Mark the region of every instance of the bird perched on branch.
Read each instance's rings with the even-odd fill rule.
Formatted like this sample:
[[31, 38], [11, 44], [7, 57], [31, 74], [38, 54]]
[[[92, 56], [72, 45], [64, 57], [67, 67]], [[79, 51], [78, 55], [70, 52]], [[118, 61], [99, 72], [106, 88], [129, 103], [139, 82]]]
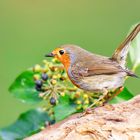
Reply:
[[122, 43], [115, 51], [112, 57], [107, 57], [95, 54], [87, 51], [76, 45], [63, 45], [57, 48], [49, 54], [46, 55], [46, 57], [54, 57], [58, 59], [64, 66], [67, 72], [69, 78], [75, 86], [84, 90], [93, 92], [94, 93], [103, 93], [103, 95], [99, 100], [103, 98], [107, 95], [108, 92], [116, 90], [118, 88], [122, 87], [126, 76], [137, 77], [133, 72], [127, 69], [125, 65], [129, 47], [131, 42], [136, 36], [140, 30], [140, 24], [138, 24]]

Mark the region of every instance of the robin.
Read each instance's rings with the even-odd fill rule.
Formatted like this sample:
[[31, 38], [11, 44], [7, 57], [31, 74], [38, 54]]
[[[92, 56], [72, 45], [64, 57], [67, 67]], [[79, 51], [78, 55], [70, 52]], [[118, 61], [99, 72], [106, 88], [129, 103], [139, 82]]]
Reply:
[[120, 45], [115, 51], [112, 57], [107, 57], [95, 54], [92, 53], [87, 51], [76, 45], [63, 45], [57, 48], [49, 54], [46, 55], [46, 57], [54, 57], [58, 59], [64, 66], [69, 78], [74, 85], [81, 89], [95, 93], [101, 93], [104, 95], [98, 99], [100, 100], [103, 99], [110, 91], [114, 91], [117, 89], [122, 87], [126, 76], [137, 77], [133, 72], [126, 68], [125, 64], [128, 51], [131, 41], [134, 39], [140, 30], [140, 24], [138, 24], [122, 43]]

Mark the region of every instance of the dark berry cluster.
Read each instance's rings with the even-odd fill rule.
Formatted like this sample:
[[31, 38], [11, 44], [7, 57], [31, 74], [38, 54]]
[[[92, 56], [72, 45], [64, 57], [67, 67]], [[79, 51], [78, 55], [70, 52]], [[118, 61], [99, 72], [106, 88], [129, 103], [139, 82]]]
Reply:
[[52, 105], [56, 105], [56, 95], [55, 97], [51, 96], [55, 94], [51, 94], [49, 93], [53, 91], [53, 86], [51, 85], [55, 84], [55, 80], [52, 80], [52, 77], [50, 76], [51, 77], [50, 79], [48, 73], [50, 73], [50, 68], [47, 64], [49, 63], [46, 61], [43, 62], [46, 64], [44, 67], [42, 67], [39, 65], [38, 64], [34, 66], [33, 71], [35, 72], [34, 77], [35, 84], [35, 88], [39, 93], [40, 91], [39, 96], [42, 97], [44, 99], [48, 99], [48, 95], [49, 97], [50, 102], [48, 102]]
[[[40, 92], [45, 92], [45, 83], [48, 79], [49, 78], [47, 74], [44, 72], [41, 74], [41, 78], [39, 79], [35, 79], [35, 89]], [[50, 104], [52, 105], [56, 105], [56, 99], [54, 97], [50, 97]], [[37, 76], [36, 75], [36, 77], [37, 77]]]
[[36, 79], [35, 82], [35, 89], [38, 91], [43, 91], [43, 87], [42, 89], [43, 85], [43, 84], [46, 80], [47, 82], [48, 76], [46, 73], [42, 73], [41, 78], [42, 79]]

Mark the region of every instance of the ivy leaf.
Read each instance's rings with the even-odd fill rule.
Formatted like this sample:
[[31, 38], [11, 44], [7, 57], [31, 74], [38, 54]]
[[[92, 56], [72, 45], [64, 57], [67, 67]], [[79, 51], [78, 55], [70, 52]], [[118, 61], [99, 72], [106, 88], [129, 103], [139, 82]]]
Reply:
[[135, 70], [139, 65], [140, 67], [140, 33], [138, 33], [138, 34], [131, 43], [129, 51], [131, 61], [133, 65], [133, 69]]
[[74, 104], [70, 101], [70, 97], [67, 95], [63, 96], [60, 96], [59, 98], [59, 102], [54, 108], [54, 113], [56, 122], [60, 121], [64, 119], [72, 114], [77, 112], [77, 111]]
[[48, 117], [47, 113], [42, 111], [43, 110], [35, 109], [34, 110], [30, 110], [20, 115], [16, 122], [9, 126], [5, 128], [2, 128], [0, 131], [0, 136], [1, 136], [3, 140], [13, 140], [22, 139], [35, 133], [39, 131], [42, 126], [44, 126], [47, 121], [50, 122], [50, 118]]
[[30, 70], [28, 70], [24, 72], [19, 75], [12, 84], [9, 89], [9, 90], [12, 94], [14, 96], [24, 102], [31, 103], [36, 103], [42, 100], [38, 95], [38, 93], [35, 89], [35, 86], [33, 78], [34, 73]]
[[126, 101], [134, 97], [134, 95], [125, 87], [121, 93], [120, 93], [114, 98], [110, 101], [111, 104], [116, 103], [123, 102], [121, 101]]

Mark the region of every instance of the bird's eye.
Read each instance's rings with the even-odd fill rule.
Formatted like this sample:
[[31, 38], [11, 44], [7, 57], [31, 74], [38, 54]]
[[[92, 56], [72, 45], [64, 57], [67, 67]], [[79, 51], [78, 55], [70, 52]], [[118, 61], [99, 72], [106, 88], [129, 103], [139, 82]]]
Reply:
[[61, 56], [62, 55], [64, 54], [64, 50], [60, 50], [59, 52]]

